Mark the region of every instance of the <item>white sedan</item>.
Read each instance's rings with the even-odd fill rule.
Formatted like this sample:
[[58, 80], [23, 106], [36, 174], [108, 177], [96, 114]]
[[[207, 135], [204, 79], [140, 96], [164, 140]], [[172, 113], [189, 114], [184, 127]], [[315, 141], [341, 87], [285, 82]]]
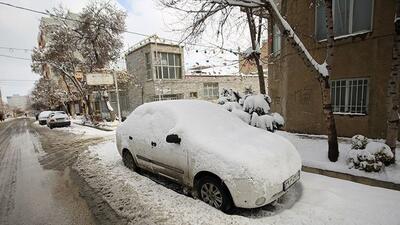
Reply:
[[282, 196], [300, 178], [301, 160], [296, 148], [287, 140], [270, 132], [250, 126], [218, 105], [206, 101], [190, 100], [176, 100], [147, 103], [138, 107], [117, 129], [117, 147], [125, 165], [135, 171], [142, 169], [161, 175], [174, 180], [190, 190], [203, 201], [225, 212], [229, 211], [233, 205], [242, 208], [253, 208], [260, 207], [272, 202]]
[[40, 125], [46, 125], [47, 121], [47, 120], [49, 117], [49, 115], [54, 111], [42, 111], [38, 116], [38, 120]]
[[71, 124], [71, 122], [69, 116], [63, 111], [53, 111], [55, 112], [51, 112], [47, 120], [47, 126], [51, 129], [53, 129], [55, 127], [61, 127], [70, 126]]

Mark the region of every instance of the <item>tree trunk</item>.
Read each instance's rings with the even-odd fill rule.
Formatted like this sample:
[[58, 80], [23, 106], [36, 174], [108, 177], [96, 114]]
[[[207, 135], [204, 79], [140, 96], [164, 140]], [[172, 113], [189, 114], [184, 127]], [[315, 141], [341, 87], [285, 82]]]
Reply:
[[[259, 52], [257, 55], [254, 51], [253, 56], [253, 58], [256, 64], [258, 75], [259, 80], [260, 92], [262, 94], [266, 94], [265, 80], [264, 75], [263, 67], [260, 62], [260, 56]], [[250, 32], [252, 48], [255, 52], [256, 49], [257, 51], [256, 28], [253, 16], [252, 11], [251, 9], [246, 9], [246, 11], [248, 22]]]
[[326, 57], [325, 61], [327, 65], [326, 66], [329, 76], [326, 76], [320, 79], [323, 103], [323, 110], [325, 117], [325, 121], [327, 129], [328, 141], [328, 157], [331, 162], [336, 162], [338, 158], [339, 154], [337, 138], [337, 133], [336, 126], [331, 103], [330, 77], [332, 74], [333, 54], [334, 46], [334, 28], [332, 10], [332, 0], [325, 0], [325, 7], [327, 30], [327, 48]]
[[282, 35], [286, 37], [289, 43], [302, 59], [305, 64], [310, 70], [311, 72], [316, 73], [319, 81], [322, 93], [322, 102], [328, 138], [328, 159], [333, 162], [337, 161], [339, 154], [337, 139], [337, 134], [335, 122], [332, 109], [330, 91], [330, 77], [332, 69], [332, 65], [334, 44], [333, 23], [332, 10], [332, 0], [325, 0], [326, 8], [326, 17], [328, 34], [327, 41], [327, 54], [325, 62], [327, 71], [323, 71], [323, 64], [319, 65], [314, 59], [302, 43], [297, 35], [282, 16], [272, 1], [269, 1], [266, 8], [281, 30]]
[[[399, 126], [400, 119], [399, 116], [399, 86], [400, 54], [400, 0], [396, 0], [396, 4], [395, 29], [395, 33], [393, 42], [392, 59], [392, 65], [391, 70], [390, 77], [388, 81], [387, 100], [387, 114], [388, 118], [387, 125], [386, 144], [390, 147], [394, 155], [395, 156], [396, 151], [396, 143], [398, 138]], [[395, 157], [392, 162], [395, 163]]]

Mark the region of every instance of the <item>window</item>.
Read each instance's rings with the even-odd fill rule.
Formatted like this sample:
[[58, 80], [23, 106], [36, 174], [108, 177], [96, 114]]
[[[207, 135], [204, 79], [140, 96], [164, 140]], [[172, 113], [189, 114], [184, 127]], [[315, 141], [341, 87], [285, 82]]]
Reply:
[[168, 100], [174, 100], [183, 99], [183, 94], [168, 94], [159, 96], [158, 95], [153, 97], [153, 101]]
[[272, 53], [276, 55], [277, 54], [279, 54], [281, 49], [281, 35], [279, 27], [275, 24], [273, 27], [273, 32], [272, 49]]
[[147, 79], [151, 79], [152, 78], [151, 75], [151, 64], [150, 53], [145, 53], [146, 66], [147, 74]]
[[182, 77], [181, 56], [180, 54], [171, 53], [157, 52], [159, 53], [154, 53], [154, 55], [156, 59], [156, 78], [159, 79], [181, 79]]
[[219, 87], [218, 83], [204, 83], [203, 86], [204, 84], [203, 88], [204, 92], [204, 96], [210, 98], [214, 98], [219, 96]]
[[[334, 33], [335, 37], [364, 32], [372, 30], [372, 20], [373, 4], [374, 0], [333, 0], [333, 11]], [[326, 20], [325, 13], [325, 6], [324, 1], [320, 1], [316, 8], [316, 36], [317, 40], [322, 40], [327, 38]]]
[[189, 97], [192, 98], [197, 98], [198, 97], [198, 93], [196, 92], [190, 92], [190, 93]]
[[368, 79], [351, 79], [347, 80], [331, 80], [331, 98], [332, 102], [333, 112], [341, 113], [360, 114], [367, 114], [368, 108], [367, 109], [368, 99]]

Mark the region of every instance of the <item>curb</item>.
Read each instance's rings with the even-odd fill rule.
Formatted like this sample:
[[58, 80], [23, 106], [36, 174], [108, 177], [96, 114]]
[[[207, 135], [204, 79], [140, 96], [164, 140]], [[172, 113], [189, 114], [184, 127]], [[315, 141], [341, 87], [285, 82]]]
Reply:
[[96, 129], [104, 131], [113, 131], [115, 130], [100, 127], [92, 125], [82, 124], [74, 122], [72, 123], [82, 126], [90, 127]]
[[340, 172], [333, 171], [316, 168], [306, 166], [302, 165], [302, 171], [321, 175], [339, 179], [351, 181], [353, 182], [371, 186], [389, 189], [393, 190], [400, 191], [400, 184], [395, 183], [391, 182], [378, 180], [370, 178], [357, 176]]

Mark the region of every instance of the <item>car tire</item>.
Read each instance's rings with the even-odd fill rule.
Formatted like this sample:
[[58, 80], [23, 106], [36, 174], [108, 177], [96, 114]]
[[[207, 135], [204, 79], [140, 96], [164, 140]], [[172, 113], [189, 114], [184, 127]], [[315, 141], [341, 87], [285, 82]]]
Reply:
[[207, 176], [202, 178], [198, 181], [197, 188], [198, 197], [204, 202], [226, 213], [230, 213], [233, 205], [231, 196], [227, 188], [220, 179], [211, 176]]
[[122, 156], [124, 165], [128, 168], [133, 171], [137, 171], [137, 169], [138, 169], [134, 159], [132, 155], [129, 150], [123, 150], [123, 152]]

